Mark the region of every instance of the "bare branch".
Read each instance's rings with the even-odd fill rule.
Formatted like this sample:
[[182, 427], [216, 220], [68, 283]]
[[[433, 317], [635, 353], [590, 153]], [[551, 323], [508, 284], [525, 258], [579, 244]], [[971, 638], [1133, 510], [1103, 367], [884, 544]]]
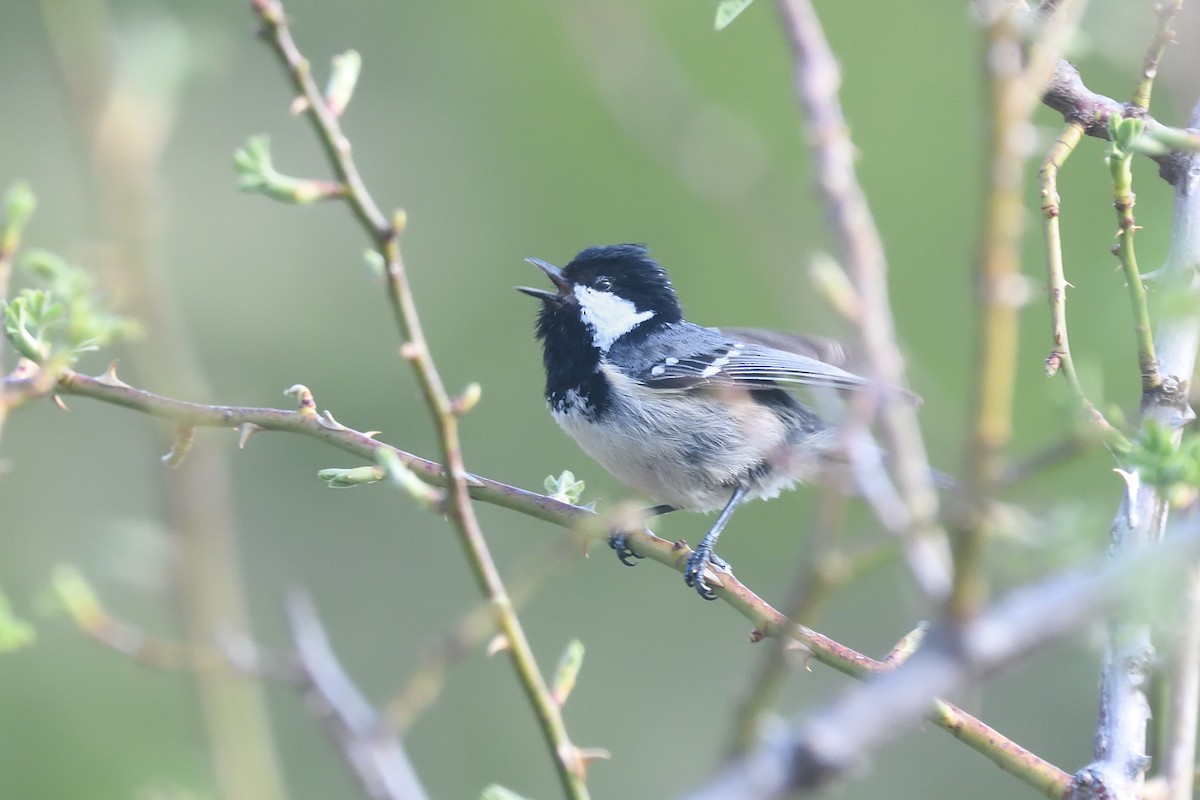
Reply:
[[[691, 795], [689, 800], [761, 800], [813, 790], [860, 764], [869, 752], [926, 717], [937, 695], [958, 692], [1015, 665], [1030, 654], [1058, 643], [1094, 620], [1104, 610], [1139, 593], [1147, 580], [1171, 580], [1182, 564], [1200, 556], [1200, 527], [1192, 525], [1187, 532], [1157, 547], [1132, 554], [1127, 559], [1063, 574], [1013, 592], [960, 628], [941, 626], [929, 631], [917, 652], [893, 671], [882, 674], [858, 690], [795, 723], [785, 735], [775, 737], [750, 756], [733, 763], [703, 789]], [[1052, 797], [1064, 797], [1073, 786], [1069, 776], [1037, 759], [1027, 762], [1019, 758], [1004, 766]], [[1015, 764], [1027, 765], [1028, 772], [1016, 773]]]
[[[810, 145], [817, 181], [836, 238], [840, 258], [852, 278], [862, 305], [858, 330], [870, 375], [882, 386], [906, 386], [904, 364], [897, 341], [888, 290], [887, 267], [883, 245], [854, 168], [855, 152], [839, 102], [840, 70], [810, 0], [779, 0], [778, 8], [793, 54], [793, 78], [797, 99], [808, 124]], [[884, 392], [879, 399], [880, 425], [888, 447], [897, 488], [910, 516], [905, 557], [920, 589], [932, 600], [943, 599], [950, 587], [949, 557], [945, 533], [938, 521], [938, 502], [914, 406], [889, 400]]]
[[374, 800], [421, 800], [427, 796], [399, 741], [390, 731], [379, 714], [360, 693], [346, 674], [331, 647], [326, 633], [317, 616], [310, 597], [305, 593], [297, 591], [288, 596], [286, 609], [301, 675], [301, 685], [316, 713], [343, 753], [367, 795]]

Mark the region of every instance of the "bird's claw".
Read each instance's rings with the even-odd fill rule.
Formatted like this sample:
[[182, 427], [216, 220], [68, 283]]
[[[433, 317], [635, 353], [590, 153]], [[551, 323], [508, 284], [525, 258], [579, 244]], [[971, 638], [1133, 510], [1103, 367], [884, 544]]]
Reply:
[[608, 545], [615, 551], [619, 561], [624, 565], [631, 567], [637, 565], [628, 559], [632, 558], [640, 560], [646, 557], [633, 551], [628, 545], [628, 541], [629, 537], [627, 533], [619, 532], [608, 537]]
[[708, 549], [702, 547], [693, 551], [686, 563], [684, 573], [685, 584], [695, 589], [698, 594], [705, 600], [715, 600], [717, 595], [707, 584], [704, 579], [704, 572], [709, 565], [728, 572], [728, 563], [718, 557]]

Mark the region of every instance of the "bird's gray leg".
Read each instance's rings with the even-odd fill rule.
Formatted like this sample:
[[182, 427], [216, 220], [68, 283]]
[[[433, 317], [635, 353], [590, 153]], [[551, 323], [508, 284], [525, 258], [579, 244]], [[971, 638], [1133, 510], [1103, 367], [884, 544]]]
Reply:
[[686, 564], [684, 573], [685, 583], [696, 590], [703, 599], [714, 600], [716, 596], [703, 580], [704, 569], [710, 562], [722, 568], [728, 568], [727, 564], [713, 554], [716, 542], [736, 507], [747, 493], [748, 489], [744, 484], [738, 484], [734, 489], [729, 500], [713, 525], [693, 551]]

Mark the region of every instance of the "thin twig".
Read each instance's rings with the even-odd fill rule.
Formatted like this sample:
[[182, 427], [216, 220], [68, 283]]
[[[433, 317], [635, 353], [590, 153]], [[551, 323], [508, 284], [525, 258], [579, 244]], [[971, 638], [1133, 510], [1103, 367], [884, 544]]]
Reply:
[[[318, 415], [312, 402], [296, 410], [199, 405], [156, 395], [123, 384], [113, 374], [99, 380], [66, 370], [56, 386], [64, 394], [84, 396], [176, 422], [184, 422], [199, 427], [242, 429], [244, 437], [255, 431], [284, 431], [312, 437], [374, 463], [380, 449], [388, 449], [415, 474], [435, 485], [445, 485], [445, 474], [440, 465], [374, 440], [371, 436], [342, 426], [329, 415]], [[810, 651], [816, 660], [854, 678], [865, 679], [884, 669], [885, 665], [808, 628], [795, 625], [730, 574], [723, 574], [713, 588], [721, 598], [755, 625], [753, 637], [790, 636]], [[1054, 780], [1068, 780], [1064, 773], [950, 704], [938, 703], [929, 718], [1001, 767], [1034, 786], [1042, 786], [1045, 775], [1058, 775]], [[605, 539], [611, 532], [611, 525], [592, 511], [476, 475], [466, 476], [472, 497], [574, 530], [589, 539]], [[644, 530], [626, 530], [637, 552], [681, 573], [690, 551]]]
[[350, 154], [350, 143], [311, 75], [310, 65], [295, 46], [281, 2], [277, 0], [252, 0], [252, 8], [264, 24], [263, 35], [279, 58], [296, 90], [307, 100], [307, 116], [335, 174], [346, 186], [346, 199], [384, 261], [388, 298], [404, 342], [401, 352], [413, 367], [439, 437], [447, 480], [448, 499], [447, 514], [454, 524], [479, 587], [492, 604], [501, 630], [507, 638], [512, 662], [537, 718], [566, 795], [577, 800], [588, 797], [584, 776], [586, 769], [568, 735], [559, 706], [553, 700], [486, 543], [471, 504], [454, 407], [429, 352], [409, 283], [399, 243], [402, 222], [387, 220], [370, 195]]
[[1080, 407], [1083, 418], [1094, 427], [1106, 444], [1119, 449], [1127, 449], [1127, 442], [1121, 432], [1112, 426], [1086, 395], [1078, 377], [1069, 341], [1066, 310], [1066, 293], [1070, 285], [1065, 276], [1060, 227], [1061, 199], [1057, 189], [1057, 178], [1063, 164], [1083, 138], [1084, 128], [1077, 121], [1067, 123], [1060, 135], [1045, 157], [1040, 173], [1047, 268], [1047, 293], [1050, 311], [1053, 348], [1046, 359], [1046, 371], [1049, 376], [1061, 372]]
[[1130, 299], [1141, 379], [1142, 393], [1146, 394], [1156, 391], [1162, 383], [1154, 343], [1145, 286], [1137, 263], [1134, 244], [1135, 233], [1138, 229], [1133, 213], [1135, 198], [1132, 188], [1132, 167], [1133, 155], [1114, 141], [1110, 144], [1108, 157], [1112, 178], [1114, 205], [1118, 221], [1117, 242], [1112, 251], [1118, 258], [1126, 279], [1126, 286]]
[[1158, 67], [1164, 52], [1166, 45], [1175, 42], [1175, 35], [1170, 23], [1182, 8], [1183, 0], [1170, 0], [1155, 7], [1158, 22], [1155, 32], [1144, 56], [1141, 75], [1131, 98], [1130, 107], [1144, 111], [1149, 110], [1153, 82], [1157, 75]]

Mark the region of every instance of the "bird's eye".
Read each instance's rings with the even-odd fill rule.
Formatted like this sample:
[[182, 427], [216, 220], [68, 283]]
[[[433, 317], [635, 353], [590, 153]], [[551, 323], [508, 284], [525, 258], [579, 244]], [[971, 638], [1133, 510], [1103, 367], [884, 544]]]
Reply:
[[612, 282], [610, 278], [602, 276], [595, 280], [594, 285], [595, 288], [600, 291], [609, 291], [612, 287]]

